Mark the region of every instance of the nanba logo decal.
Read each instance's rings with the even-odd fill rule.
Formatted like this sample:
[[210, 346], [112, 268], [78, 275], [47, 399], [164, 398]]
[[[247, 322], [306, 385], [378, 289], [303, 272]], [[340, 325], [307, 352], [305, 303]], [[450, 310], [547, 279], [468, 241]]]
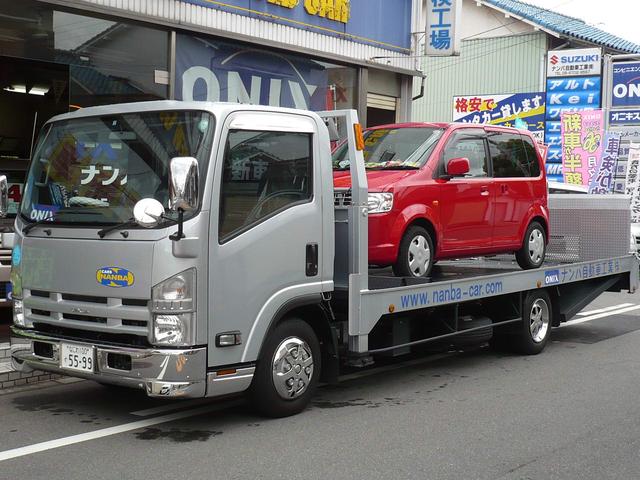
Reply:
[[128, 287], [134, 285], [134, 274], [126, 269], [119, 267], [115, 267], [102, 267], [97, 270], [96, 275], [96, 280], [102, 285], [110, 287]]

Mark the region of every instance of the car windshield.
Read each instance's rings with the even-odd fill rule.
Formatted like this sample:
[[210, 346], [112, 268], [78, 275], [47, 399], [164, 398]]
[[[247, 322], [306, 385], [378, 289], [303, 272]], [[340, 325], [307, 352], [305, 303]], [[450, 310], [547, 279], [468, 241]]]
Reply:
[[42, 132], [27, 179], [20, 211], [22, 217], [29, 222], [46, 220], [63, 224], [113, 224], [130, 220], [135, 203], [144, 198], [155, 198], [166, 207], [169, 199], [168, 184], [169, 161], [175, 157], [195, 157], [199, 162], [201, 182], [206, 176], [214, 119], [210, 113], [193, 111], [163, 111], [121, 114], [81, 118], [52, 123]]
[[[423, 165], [442, 134], [443, 129], [426, 127], [412, 127], [408, 128], [384, 128], [368, 130], [364, 133], [365, 145], [364, 155], [365, 169], [412, 169], [419, 168]], [[350, 163], [348, 152], [348, 144], [341, 144], [333, 153], [333, 167], [337, 170], [348, 170]]]

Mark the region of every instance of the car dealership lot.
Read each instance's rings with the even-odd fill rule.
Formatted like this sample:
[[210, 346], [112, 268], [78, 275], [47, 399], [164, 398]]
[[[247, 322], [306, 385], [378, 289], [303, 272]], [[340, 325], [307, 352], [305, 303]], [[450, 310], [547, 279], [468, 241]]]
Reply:
[[204, 474], [217, 478], [466, 478], [631, 478], [640, 466], [636, 451], [640, 408], [637, 404], [640, 327], [640, 295], [605, 294], [569, 324], [554, 330], [545, 354], [523, 358], [480, 348], [462, 352], [440, 353], [349, 375], [338, 385], [321, 387], [304, 415], [271, 421], [254, 415], [238, 398], [166, 403], [146, 398], [142, 392], [130, 395], [86, 381], [64, 384], [49, 384], [41, 389], [0, 394], [0, 467], [3, 478], [53, 476], [68, 478], [131, 478], [150, 475], [159, 478], [185, 477]]

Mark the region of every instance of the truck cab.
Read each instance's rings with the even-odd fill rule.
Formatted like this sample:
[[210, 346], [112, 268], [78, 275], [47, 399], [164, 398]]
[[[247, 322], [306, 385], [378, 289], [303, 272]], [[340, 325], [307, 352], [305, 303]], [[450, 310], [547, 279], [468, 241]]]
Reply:
[[[96, 380], [102, 383], [141, 387], [151, 396], [174, 397], [215, 396], [249, 388], [266, 335], [280, 317], [311, 310], [320, 317], [323, 295], [333, 291], [333, 199], [331, 155], [327, 128], [319, 116], [311, 112], [233, 104], [191, 103], [161, 101], [85, 109], [53, 118], [45, 124], [36, 147], [16, 225], [12, 278], [15, 302], [12, 355], [17, 369], [44, 369]], [[318, 327], [324, 336], [329, 327]]]

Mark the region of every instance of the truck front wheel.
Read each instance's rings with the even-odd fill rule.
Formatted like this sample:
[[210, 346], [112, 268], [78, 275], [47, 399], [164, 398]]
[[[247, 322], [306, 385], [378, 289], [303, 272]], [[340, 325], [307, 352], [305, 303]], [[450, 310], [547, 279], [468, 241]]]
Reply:
[[272, 417], [285, 417], [299, 413], [308, 405], [317, 385], [321, 367], [321, 355], [319, 342], [312, 328], [301, 319], [291, 318], [280, 323], [266, 340], [261, 357], [258, 361], [252, 383], [248, 391], [248, 398], [253, 407], [262, 414]]

